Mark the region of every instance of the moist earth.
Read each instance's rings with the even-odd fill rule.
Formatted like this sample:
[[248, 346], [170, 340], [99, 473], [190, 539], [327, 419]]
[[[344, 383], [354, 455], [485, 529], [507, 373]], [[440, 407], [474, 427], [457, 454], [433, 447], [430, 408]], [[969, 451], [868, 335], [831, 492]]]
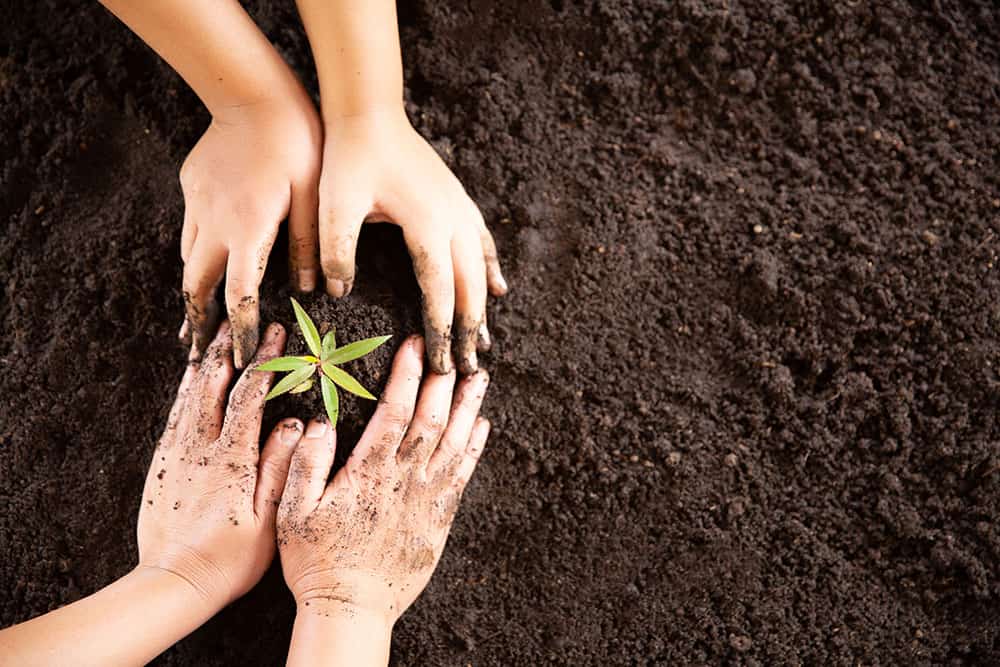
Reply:
[[[433, 582], [395, 629], [391, 659], [397, 665], [1000, 665], [1000, 307], [997, 256], [1000, 231], [1000, 10], [992, 1], [774, 2], [711, 0], [421, 2], [400, 3], [409, 117], [464, 182], [494, 231], [512, 290], [489, 308], [495, 349], [483, 359], [494, 378], [484, 410], [495, 426]], [[2, 337], [0, 347], [0, 624], [16, 623], [82, 597], [126, 572], [135, 562], [135, 523], [144, 476], [185, 362], [175, 336], [181, 320], [179, 240], [183, 203], [176, 172], [210, 118], [181, 80], [95, 1], [4, 1], [0, 31]], [[362, 236], [356, 292], [341, 302], [313, 295], [303, 305], [344, 341], [391, 332], [394, 346], [420, 327], [419, 298], [400, 234], [391, 226], [369, 226]], [[257, 588], [156, 660], [161, 665], [282, 664], [295, 608], [275, 566]], [[293, 2], [254, 0], [247, 8], [314, 94], [317, 80]], [[279, 238], [260, 298], [266, 318], [292, 326], [283, 238]], [[351, 368], [366, 386], [383, 387], [392, 350], [390, 344]], [[323, 410], [315, 392], [268, 405], [267, 422]], [[340, 441], [353, 444], [373, 407], [347, 399]]]

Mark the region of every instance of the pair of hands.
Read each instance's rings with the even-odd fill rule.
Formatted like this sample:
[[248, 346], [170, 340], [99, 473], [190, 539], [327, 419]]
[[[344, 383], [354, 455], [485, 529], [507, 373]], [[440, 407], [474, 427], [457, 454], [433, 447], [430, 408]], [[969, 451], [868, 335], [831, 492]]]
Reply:
[[[226, 402], [226, 390], [233, 376], [232, 337], [225, 322], [201, 361], [189, 365], [146, 480], [138, 523], [139, 569], [167, 572], [182, 580], [216, 611], [254, 587], [271, 563], [277, 544], [285, 580], [302, 614], [363, 617], [387, 632], [425, 587], [439, 559], [462, 494], [486, 442], [490, 424], [478, 414], [489, 379], [483, 370], [463, 378], [455, 388], [455, 373], [423, 376], [424, 345], [419, 336], [408, 339], [397, 353], [389, 382], [373, 417], [345, 466], [327, 483], [336, 448], [335, 431], [323, 417], [304, 425], [293, 418], [278, 423], [257, 455], [264, 400], [274, 374], [247, 368]], [[262, 362], [281, 355], [287, 335], [278, 324], [267, 327], [256, 361]]]
[[205, 350], [221, 316], [214, 294], [225, 273], [225, 308], [233, 328], [235, 366], [240, 369], [252, 358], [258, 344], [259, 316], [258, 291], [281, 220], [289, 220], [290, 279], [297, 290], [310, 292], [322, 281], [330, 297], [349, 295], [355, 279], [355, 251], [363, 222], [387, 221], [401, 226], [424, 299], [425, 336], [430, 367], [435, 373], [448, 373], [452, 367], [452, 341], [459, 370], [466, 375], [478, 369], [477, 351], [489, 349], [491, 341], [486, 322], [486, 290], [498, 297], [507, 291], [492, 237], [477, 206], [430, 145], [410, 125], [401, 102], [356, 114], [327, 117], [323, 125], [303, 90], [300, 94], [229, 109], [215, 114], [211, 125], [184, 162], [180, 176], [186, 207], [182, 235], [183, 283], [186, 317], [180, 336], [200, 354]]

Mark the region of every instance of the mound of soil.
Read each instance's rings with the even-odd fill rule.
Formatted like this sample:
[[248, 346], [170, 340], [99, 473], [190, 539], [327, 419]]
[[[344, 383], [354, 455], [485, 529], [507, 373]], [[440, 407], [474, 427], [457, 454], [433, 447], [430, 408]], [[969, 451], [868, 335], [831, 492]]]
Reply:
[[[401, 7], [410, 117], [459, 174], [495, 231], [513, 291], [490, 307], [496, 348], [486, 361], [494, 379], [485, 411], [496, 427], [433, 583], [396, 629], [392, 659], [400, 665], [679, 664], [1000, 664], [1000, 277], [1000, 10], [989, 0], [802, 3], [722, 0], [438, 3], [421, 0]], [[209, 118], [173, 72], [92, 0], [1, 2], [0, 82], [4, 299], [0, 303], [0, 624], [15, 623], [81, 597], [131, 568], [135, 555], [134, 526], [144, 474], [185, 360], [174, 339], [181, 315], [179, 241], [183, 203], [175, 174]], [[259, 587], [160, 658], [163, 665], [281, 664], [289, 637], [294, 605], [274, 567]], [[315, 296], [304, 305], [350, 338], [418, 329], [416, 291], [398, 232], [378, 228], [364, 232], [357, 292], [341, 303]], [[316, 86], [308, 46], [292, 2], [255, 0], [247, 7], [312, 91]], [[267, 316], [291, 325], [280, 243], [262, 292]], [[390, 348], [355, 368], [368, 387], [385, 381]], [[270, 406], [269, 419], [321, 411], [314, 395]], [[371, 407], [347, 403], [345, 431], [357, 435]]]

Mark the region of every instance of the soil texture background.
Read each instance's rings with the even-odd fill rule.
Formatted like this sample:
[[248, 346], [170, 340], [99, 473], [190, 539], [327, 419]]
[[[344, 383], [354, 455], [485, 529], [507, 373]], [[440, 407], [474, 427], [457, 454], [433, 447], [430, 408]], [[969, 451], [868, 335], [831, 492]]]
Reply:
[[[696, 0], [418, 2], [400, 7], [410, 117], [461, 178], [494, 231], [512, 290], [489, 309], [496, 346], [485, 362], [494, 377], [485, 409], [495, 428], [432, 584], [396, 627], [392, 655], [398, 665], [1000, 665], [1000, 181], [1000, 9], [990, 0], [823, 2]], [[133, 567], [140, 487], [185, 363], [175, 337], [181, 318], [179, 238], [184, 207], [176, 173], [209, 117], [180, 79], [96, 1], [0, 2], [0, 270], [4, 279], [0, 348], [0, 625], [18, 622], [89, 594]], [[303, 304], [346, 340], [393, 331], [396, 345], [420, 324], [416, 288], [399, 232], [379, 225], [362, 234], [357, 290], [345, 302], [308, 298]], [[256, 589], [158, 659], [161, 665], [282, 664], [295, 609], [275, 567]], [[292, 1], [254, 0], [246, 6], [313, 93], [317, 89], [307, 42]], [[266, 317], [292, 325], [280, 238], [262, 292]], [[382, 388], [392, 350], [388, 346], [352, 368], [367, 387]], [[267, 419], [321, 412], [318, 395], [271, 404]], [[353, 443], [372, 408], [348, 400], [341, 442]]]

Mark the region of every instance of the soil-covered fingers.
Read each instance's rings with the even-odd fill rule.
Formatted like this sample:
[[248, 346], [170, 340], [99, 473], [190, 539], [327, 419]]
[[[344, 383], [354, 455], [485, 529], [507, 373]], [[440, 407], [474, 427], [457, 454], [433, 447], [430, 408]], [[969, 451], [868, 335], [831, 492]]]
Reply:
[[418, 284], [422, 293], [426, 352], [430, 368], [434, 373], [446, 374], [452, 371], [451, 336], [455, 302], [455, 289], [450, 240], [427, 235], [411, 237], [407, 234], [406, 241], [411, 257]]
[[225, 295], [229, 319], [233, 332], [234, 362], [237, 369], [245, 368], [255, 353], [259, 340], [259, 309], [258, 290], [265, 271], [268, 257], [275, 237], [271, 234], [250, 245], [233, 248], [228, 258]]
[[455, 470], [453, 482], [459, 493], [463, 491], [470, 480], [484, 450], [491, 427], [490, 422], [484, 418], [478, 417], [476, 421], [470, 438], [459, 463]]
[[303, 434], [303, 425], [299, 420], [291, 418], [280, 421], [268, 438], [262, 450], [258, 467], [257, 483], [254, 498], [254, 511], [258, 519], [273, 524], [277, 508], [284, 490], [293, 453]]
[[455, 381], [455, 372], [442, 375], [433, 373], [426, 376], [421, 387], [415, 413], [397, 454], [397, 459], [400, 464], [421, 467], [425, 466], [438, 444], [448, 422], [449, 413]]
[[482, 370], [461, 380], [456, 388], [446, 429], [428, 465], [428, 477], [432, 478], [440, 472], [458, 464], [473, 431], [489, 382], [489, 377], [486, 371]]
[[210, 343], [219, 319], [219, 307], [215, 297], [215, 291], [223, 276], [227, 259], [227, 249], [223, 246], [206, 239], [202, 242], [195, 242], [189, 258], [185, 264], [183, 274], [183, 293], [186, 315], [190, 330], [192, 346], [192, 358], [199, 359]]
[[353, 461], [372, 460], [383, 460], [395, 454], [412, 420], [423, 371], [424, 344], [420, 336], [411, 336], [402, 344], [395, 357], [389, 379], [376, 409], [351, 457]]
[[198, 446], [204, 445], [217, 439], [221, 431], [226, 402], [226, 393], [234, 372], [232, 361], [232, 340], [228, 323], [224, 321], [219, 327], [218, 332], [207, 349], [200, 363], [198, 374], [189, 393], [190, 407], [181, 418], [178, 428], [181, 433], [195, 436]]
[[293, 183], [289, 215], [289, 262], [290, 282], [295, 290], [301, 292], [312, 292], [316, 287], [319, 266], [318, 259], [318, 195], [316, 184], [312, 182], [297, 186]]
[[324, 415], [311, 421], [306, 427], [304, 435], [296, 447], [291, 462], [287, 480], [281, 501], [281, 512], [287, 514], [302, 515], [307, 514], [315, 508], [323, 495], [329, 474], [334, 461], [336, 437], [335, 430]]
[[477, 351], [481, 353], [489, 351], [492, 347], [492, 337], [489, 331], [487, 323], [487, 313], [484, 303], [484, 308], [481, 316], [476, 338], [476, 343]]
[[340, 298], [348, 295], [352, 290], [355, 277], [355, 258], [358, 239], [365, 216], [369, 213], [370, 204], [350, 196], [336, 195], [325, 197], [321, 194], [319, 235], [321, 263], [324, 275], [327, 294], [335, 298]]
[[175, 400], [168, 415], [166, 426], [160, 441], [160, 447], [168, 447], [175, 442], [179, 424], [182, 416], [189, 409], [188, 398], [190, 390], [198, 374], [199, 366], [196, 362], [188, 362], [185, 372], [181, 380]]
[[455, 356], [460, 374], [467, 375], [475, 372], [478, 368], [477, 346], [486, 305], [486, 271], [480, 239], [474, 228], [468, 225], [462, 225], [452, 241], [451, 250], [455, 281], [455, 334], [454, 338]]
[[492, 296], [499, 297], [505, 295], [508, 291], [508, 285], [502, 273], [494, 239], [480, 215], [479, 222], [480, 237], [486, 268], [486, 278], [489, 291]]
[[283, 352], [286, 340], [285, 329], [279, 324], [273, 323], [268, 326], [254, 363], [244, 371], [230, 395], [223, 430], [224, 440], [239, 445], [248, 452], [256, 455], [266, 394], [274, 378], [274, 372], [256, 370], [259, 364], [279, 356]]

